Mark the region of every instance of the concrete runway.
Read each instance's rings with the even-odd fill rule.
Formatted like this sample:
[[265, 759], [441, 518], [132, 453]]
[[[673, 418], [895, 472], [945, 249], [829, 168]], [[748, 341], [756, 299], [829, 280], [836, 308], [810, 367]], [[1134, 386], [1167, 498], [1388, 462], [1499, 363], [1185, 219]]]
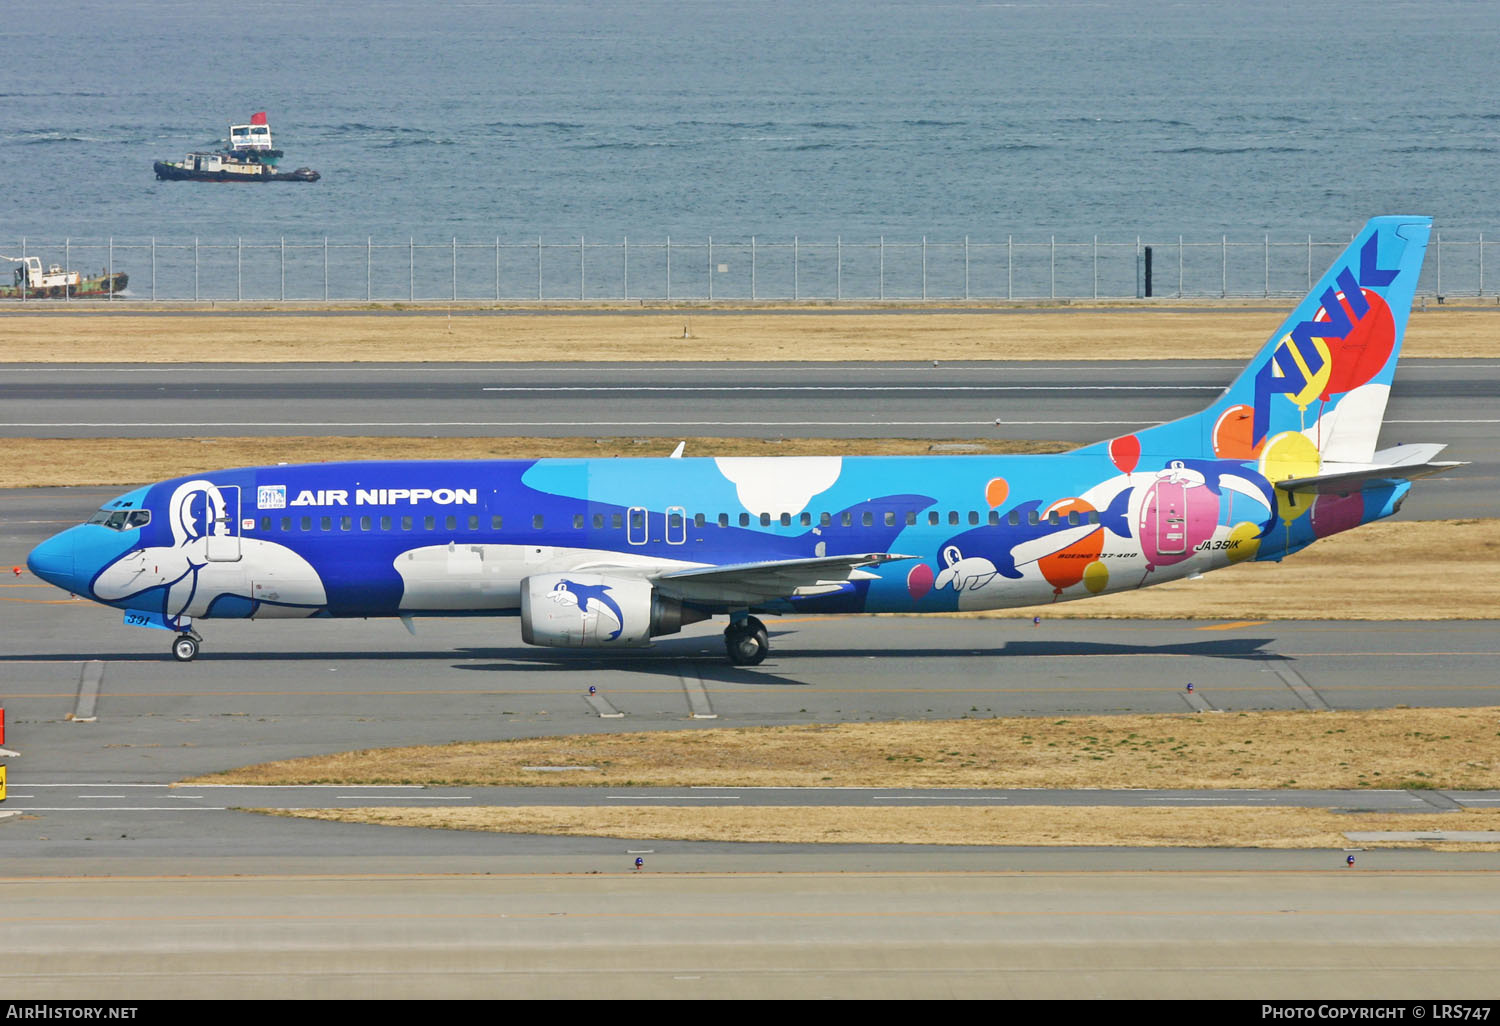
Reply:
[[[0, 944], [4, 990], [27, 997], [320, 996], [1366, 997], [1486, 997], [1500, 956], [1500, 880], [1492, 855], [1370, 850], [1347, 870], [1341, 852], [748, 845], [483, 835], [284, 820], [231, 811], [263, 794], [201, 797], [162, 785], [192, 774], [294, 755], [398, 744], [580, 732], [898, 718], [1262, 708], [1500, 705], [1493, 624], [1043, 622], [849, 618], [772, 622], [772, 657], [758, 669], [728, 667], [713, 625], [698, 625], [648, 651], [602, 657], [521, 646], [514, 620], [421, 620], [415, 639], [391, 622], [209, 623], [202, 657], [188, 666], [169, 660], [166, 633], [125, 629], [114, 612], [23, 579], [0, 580], [0, 703], [6, 710], [12, 816], [0, 822]], [[923, 368], [652, 368], [650, 381], [697, 391], [658, 394], [632, 413], [622, 393], [591, 391], [578, 398], [622, 418], [618, 424], [558, 416], [560, 392], [471, 395], [484, 386], [556, 388], [576, 374], [512, 368], [481, 382], [473, 368], [246, 368], [240, 394], [212, 392], [232, 368], [198, 368], [211, 384], [183, 386], [183, 368], [22, 373], [0, 389], [10, 434], [189, 434], [148, 399], [170, 397], [193, 433], [381, 433], [351, 421], [394, 410], [388, 433], [512, 433], [494, 420], [553, 410], [555, 423], [514, 433], [665, 435], [764, 433], [697, 426], [703, 417], [787, 419], [784, 434], [1048, 437], [1083, 442], [1200, 407], [1235, 368], [1185, 364], [1167, 392], [1105, 389], [1138, 383], [1118, 367], [1084, 381], [1094, 392], [1065, 391], [1077, 367], [987, 366], [978, 392], [966, 366], [870, 404], [875, 386], [902, 387]], [[1403, 517], [1497, 515], [1493, 363], [1407, 361], [1390, 408], [1389, 442], [1446, 440], [1475, 466], [1417, 487]], [[120, 488], [0, 492], [0, 562], [20, 562], [34, 541], [79, 520]], [[1420, 811], [1492, 803], [1498, 793], [1448, 794], [1362, 793], [1359, 806]], [[1197, 796], [1030, 794], [1028, 800], [1178, 802]], [[600, 370], [594, 386], [643, 384], [640, 371]], [[1345, 808], [1350, 795], [1303, 793], [1280, 800]], [[482, 426], [408, 423], [438, 417], [488, 419]], [[352, 422], [319, 427], [305, 419], [317, 410]], [[89, 384], [80, 407], [52, 392]], [[998, 404], [1008, 416], [1042, 423], [993, 425]], [[95, 427], [59, 428], [61, 418], [87, 416]], [[748, 377], [771, 392], [729, 392]], [[622, 718], [604, 718], [587, 685]], [[891, 797], [883, 792], [841, 796], [844, 803]], [[1000, 792], [968, 795], [998, 803], [1018, 800]]]

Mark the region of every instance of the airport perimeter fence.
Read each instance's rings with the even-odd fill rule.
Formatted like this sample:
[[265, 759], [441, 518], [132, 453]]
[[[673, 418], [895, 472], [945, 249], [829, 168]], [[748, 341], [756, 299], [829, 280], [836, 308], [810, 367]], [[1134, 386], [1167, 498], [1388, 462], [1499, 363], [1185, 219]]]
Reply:
[[[0, 243], [8, 258], [32, 256], [83, 275], [127, 273], [127, 288], [104, 299], [188, 302], [387, 303], [835, 302], [953, 303], [1010, 301], [1301, 297], [1349, 240], [1233, 240], [1226, 235], [1212, 241], [1148, 238], [1076, 241], [1008, 236], [1003, 240], [829, 241], [738, 239], [635, 241], [463, 241], [455, 237], [440, 242], [299, 240], [23, 239]], [[1494, 295], [1498, 284], [1485, 278], [1486, 237], [1447, 240], [1434, 232], [1417, 294], [1438, 299]], [[23, 292], [7, 302], [45, 301]]]

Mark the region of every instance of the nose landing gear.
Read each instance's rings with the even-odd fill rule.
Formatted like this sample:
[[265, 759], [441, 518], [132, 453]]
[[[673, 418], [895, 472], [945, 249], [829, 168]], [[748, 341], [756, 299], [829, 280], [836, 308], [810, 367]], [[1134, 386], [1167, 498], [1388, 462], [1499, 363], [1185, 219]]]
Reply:
[[724, 635], [727, 654], [730, 662], [735, 665], [759, 665], [765, 658], [769, 651], [768, 635], [764, 624], [754, 616], [748, 616], [741, 620], [732, 620], [725, 630]]
[[177, 636], [174, 640], [171, 651], [173, 656], [179, 661], [186, 662], [193, 660], [198, 653], [202, 638], [194, 632], [186, 632]]

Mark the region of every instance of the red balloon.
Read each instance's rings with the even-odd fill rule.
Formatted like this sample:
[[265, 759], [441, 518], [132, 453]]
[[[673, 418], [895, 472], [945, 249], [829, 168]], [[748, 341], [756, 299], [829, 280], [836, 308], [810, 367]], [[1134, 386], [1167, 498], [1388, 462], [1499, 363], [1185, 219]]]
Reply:
[[[1389, 358], [1395, 343], [1395, 324], [1390, 308], [1378, 294], [1366, 289], [1361, 291], [1369, 307], [1363, 316], [1356, 320], [1344, 339], [1325, 338], [1333, 366], [1321, 397], [1325, 401], [1335, 394], [1345, 393], [1367, 382], [1379, 373]], [[1347, 315], [1353, 318], [1348, 299], [1340, 292], [1339, 300]], [[1320, 309], [1314, 319], [1320, 321], [1330, 320], [1327, 311]]]
[[1141, 451], [1139, 439], [1134, 434], [1116, 438], [1110, 442], [1108, 449], [1110, 458], [1116, 467], [1124, 473], [1131, 473], [1138, 463]]

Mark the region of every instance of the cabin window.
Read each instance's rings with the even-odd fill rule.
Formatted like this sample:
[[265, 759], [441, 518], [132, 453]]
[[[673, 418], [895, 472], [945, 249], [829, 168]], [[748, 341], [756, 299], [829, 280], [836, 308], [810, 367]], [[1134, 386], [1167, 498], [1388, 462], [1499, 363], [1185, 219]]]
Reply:
[[749, 515], [746, 513], [740, 513], [738, 519], [739, 527], [745, 527], [749, 525]]
[[401, 519], [401, 531], [408, 531], [412, 529], [413, 525], [413, 518], [409, 516], [403, 516]]
[[1055, 510], [1047, 514], [1047, 521], [1049, 525], [1055, 526], [1059, 525], [1060, 521], [1059, 515]]
[[853, 523], [853, 516], [851, 511], [845, 511], [840, 514], [841, 525], [845, 527], [850, 527]]
[[[646, 523], [644, 511], [638, 510], [632, 510], [630, 513], [630, 530], [633, 532], [644, 532]], [[541, 518], [537, 516], [538, 526]]]
[[1070, 511], [1067, 515], [1068, 523], [1073, 526], [1077, 526], [1080, 522], [1080, 514], [1076, 511]]
[[452, 531], [456, 529], [457, 525], [457, 517], [450, 515], [445, 517], [444, 525], [446, 530]]
[[392, 518], [389, 515], [381, 516], [379, 522], [381, 531], [390, 531], [392, 524]]
[[268, 517], [261, 518], [261, 529], [264, 531], [270, 531], [272, 528], [272, 518]]
[[1027, 523], [1031, 526], [1036, 526], [1039, 522], [1038, 512], [1035, 509], [1027, 512]]
[[916, 523], [917, 516], [915, 511], [908, 511], [905, 516], [905, 524], [908, 526], [914, 526]]
[[478, 530], [479, 526], [479, 517], [476, 515], [471, 515], [468, 519], [467, 523], [469, 531]]
[[729, 526], [729, 518], [727, 513], [721, 513], [718, 516], [717, 520], [718, 524], [721, 528]]
[[603, 530], [605, 521], [603, 514], [594, 514], [592, 518], [592, 525], [594, 530]]
[[668, 514], [667, 521], [668, 531], [676, 533], [680, 536], [684, 528], [684, 517], [682, 513], [674, 511]]
[[832, 522], [832, 516], [827, 512], [821, 512], [819, 515], [819, 522], [820, 526], [830, 526]]
[[781, 513], [779, 520], [781, 526], [790, 526], [791, 520], [791, 515], [788, 513]]
[[503, 525], [503, 518], [499, 515], [491, 515], [491, 530], [500, 530]]
[[424, 516], [424, 528], [429, 531], [435, 529], [435, 516]]
[[948, 513], [948, 521], [949, 525], [955, 526], [959, 524], [959, 515], [957, 511], [950, 511]]
[[980, 520], [978, 511], [974, 510], [970, 510], [968, 513], [968, 522], [971, 526], [979, 524]]
[[292, 519], [289, 517], [283, 517], [281, 520], [280, 529], [283, 531], [292, 531]]
[[990, 526], [995, 526], [1000, 524], [1000, 516], [997, 510], [991, 509], [988, 514], [987, 521]]
[[760, 525], [764, 527], [770, 525], [770, 513], [760, 513], [759, 519]]
[[351, 530], [353, 526], [353, 519], [349, 516], [344, 516], [340, 518], [340, 530], [345, 531]]
[[808, 512], [802, 512], [799, 517], [799, 522], [801, 526], [811, 526], [812, 520], [812, 515]]
[[1092, 524], [1098, 524], [1100, 520], [1098, 511], [1088, 511], [1087, 518], [1088, 522]]
[[371, 531], [373, 524], [373, 518], [367, 515], [360, 518], [360, 531]]
[[1007, 520], [1010, 526], [1019, 526], [1020, 522], [1020, 515], [1018, 510], [1011, 510], [1008, 515]]
[[929, 512], [928, 523], [932, 526], [940, 525], [940, 513], [935, 510]]
[[869, 511], [865, 511], [862, 515], [862, 525], [866, 527], [873, 526], [874, 520], [873, 513]]
[[573, 525], [574, 529], [583, 529], [584, 525], [584, 515], [580, 514], [573, 514]]
[[533, 517], [533, 529], [542, 529], [544, 526], [544, 517], [540, 514], [535, 514]]
[[312, 521], [310, 517], [305, 516], [300, 518], [300, 530], [305, 531], [310, 531], [312, 527]]
[[617, 513], [611, 515], [611, 528], [618, 531], [622, 526], [622, 516]]
[[894, 526], [896, 517], [894, 512], [889, 511], [884, 513], [884, 522], [885, 526]]
[[320, 518], [320, 529], [323, 531], [332, 531], [332, 517], [325, 516]]
[[704, 513], [696, 513], [693, 518], [694, 526], [698, 528], [701, 528], [705, 526], [706, 519]]

